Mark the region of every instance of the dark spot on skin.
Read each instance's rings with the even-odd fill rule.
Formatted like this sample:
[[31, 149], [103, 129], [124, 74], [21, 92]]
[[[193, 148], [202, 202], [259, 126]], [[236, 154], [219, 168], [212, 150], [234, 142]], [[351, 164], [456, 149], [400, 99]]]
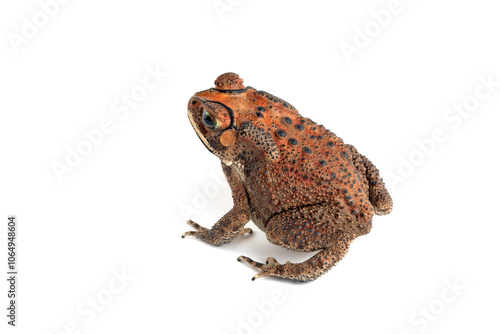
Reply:
[[301, 124], [297, 124], [296, 127], [299, 131], [305, 130], [304, 129], [305, 127]]
[[257, 109], [261, 112], [265, 112], [266, 110], [266, 108], [261, 106], [257, 107]]
[[342, 154], [345, 159], [349, 159], [349, 157], [348, 153], [344, 151], [343, 153], [342, 151]]
[[293, 122], [292, 119], [288, 117], [284, 117], [283, 119], [285, 123], [289, 124], [290, 126]]
[[321, 140], [323, 139], [323, 136], [318, 136], [318, 139]]
[[330, 147], [334, 147], [335, 146], [334, 142], [328, 142], [328, 144]]
[[298, 143], [297, 139], [293, 138], [290, 138], [290, 144], [294, 145], [298, 145]]
[[312, 150], [308, 147], [306, 145], [303, 149], [303, 151], [309, 154], [312, 154]]
[[282, 130], [283, 129], [278, 129], [277, 133], [278, 135], [278, 136], [282, 137], [286, 137], [287, 135], [286, 131]]
[[257, 112], [256, 115], [257, 117], [262, 118], [264, 117], [262, 113], [261, 112]]
[[323, 166], [326, 166], [327, 164], [328, 163], [324, 160], [320, 160], [320, 164]]
[[332, 174], [332, 179], [335, 179], [336, 178], [336, 174], [334, 171]]

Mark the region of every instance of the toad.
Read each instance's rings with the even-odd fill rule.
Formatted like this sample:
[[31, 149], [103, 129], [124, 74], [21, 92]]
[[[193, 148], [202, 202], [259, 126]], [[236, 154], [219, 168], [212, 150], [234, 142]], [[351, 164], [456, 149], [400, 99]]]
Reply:
[[263, 264], [244, 256], [237, 258], [259, 271], [252, 279], [268, 276], [272, 276], [301, 281], [311, 281], [326, 273], [345, 256], [351, 243], [358, 237], [371, 232], [373, 215], [384, 215], [392, 212], [392, 200], [377, 169], [371, 161], [323, 126], [303, 116], [289, 103], [267, 92], [244, 86], [241, 78], [236, 73], [225, 73], [218, 77], [213, 88], [196, 93], [188, 102], [188, 115], [192, 126], [206, 148], [220, 159], [222, 168], [232, 192], [234, 206], [211, 228], [205, 228], [190, 220], [188, 222], [195, 230], [184, 233], [183, 237], [192, 236], [216, 246], [224, 244], [243, 234], [251, 233], [251, 229], [245, 226], [250, 220], [263, 231], [270, 242], [293, 251], [317, 251], [315, 255], [301, 263], [280, 263], [270, 256]]

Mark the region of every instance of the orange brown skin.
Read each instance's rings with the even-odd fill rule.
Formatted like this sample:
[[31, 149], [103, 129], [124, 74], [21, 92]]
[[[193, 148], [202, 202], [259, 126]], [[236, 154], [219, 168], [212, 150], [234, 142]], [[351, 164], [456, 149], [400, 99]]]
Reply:
[[371, 231], [373, 214], [389, 214], [392, 209], [392, 200], [375, 166], [352, 146], [344, 144], [341, 139], [321, 125], [301, 116], [292, 105], [270, 94], [243, 85], [243, 81], [236, 73], [225, 73], [217, 78], [214, 88], [196, 93], [188, 102], [188, 116], [198, 136], [209, 150], [221, 159], [222, 167], [232, 191], [234, 207], [209, 230], [191, 221], [187, 222], [197, 230], [186, 232], [183, 236], [194, 236], [213, 245], [219, 245], [229, 242], [238, 236], [251, 232], [245, 225], [251, 220], [263, 231], [270, 242], [295, 251], [319, 251], [316, 255], [301, 263], [279, 264], [274, 258], [268, 258], [265, 265], [242, 256], [237, 259], [249, 264], [260, 272], [253, 277], [274, 276], [302, 281], [311, 281], [325, 273], [343, 258], [354, 239]]

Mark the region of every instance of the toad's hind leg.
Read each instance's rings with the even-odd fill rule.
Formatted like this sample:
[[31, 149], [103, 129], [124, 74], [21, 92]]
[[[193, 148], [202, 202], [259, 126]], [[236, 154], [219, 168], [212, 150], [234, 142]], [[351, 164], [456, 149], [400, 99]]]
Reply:
[[330, 270], [334, 266], [344, 257], [348, 250], [350, 242], [349, 237], [345, 233], [338, 231], [336, 235], [335, 241], [329, 246], [307, 260], [301, 263], [291, 263], [288, 261], [284, 264], [278, 263], [273, 257], [267, 258], [265, 265], [244, 256], [240, 256], [238, 260], [246, 263], [260, 271], [252, 279], [268, 276], [273, 276], [306, 282], [314, 280]]
[[269, 241], [286, 248], [298, 251], [319, 251], [316, 255], [301, 263], [290, 263], [280, 264], [273, 258], [268, 258], [265, 264], [259, 263], [241, 255], [238, 260], [246, 263], [260, 271], [252, 279], [267, 276], [273, 276], [302, 281], [310, 281], [314, 280], [328, 271], [340, 261], [346, 254], [350, 246], [351, 239], [347, 233], [341, 230], [334, 228], [330, 220], [318, 220], [313, 218], [318, 212], [318, 208], [311, 207], [307, 209], [303, 208], [298, 212], [286, 212], [272, 218], [269, 222], [266, 229], [266, 235]]

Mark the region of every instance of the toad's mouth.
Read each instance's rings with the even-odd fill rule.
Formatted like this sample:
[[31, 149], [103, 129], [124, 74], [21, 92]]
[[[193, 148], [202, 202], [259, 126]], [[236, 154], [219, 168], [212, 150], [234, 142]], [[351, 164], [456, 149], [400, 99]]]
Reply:
[[188, 112], [188, 117], [192, 126], [196, 133], [198, 137], [203, 144], [211, 153], [215, 154], [213, 149], [210, 146], [205, 136], [202, 134], [200, 129], [198, 125], [193, 118], [193, 114], [189, 109]]

